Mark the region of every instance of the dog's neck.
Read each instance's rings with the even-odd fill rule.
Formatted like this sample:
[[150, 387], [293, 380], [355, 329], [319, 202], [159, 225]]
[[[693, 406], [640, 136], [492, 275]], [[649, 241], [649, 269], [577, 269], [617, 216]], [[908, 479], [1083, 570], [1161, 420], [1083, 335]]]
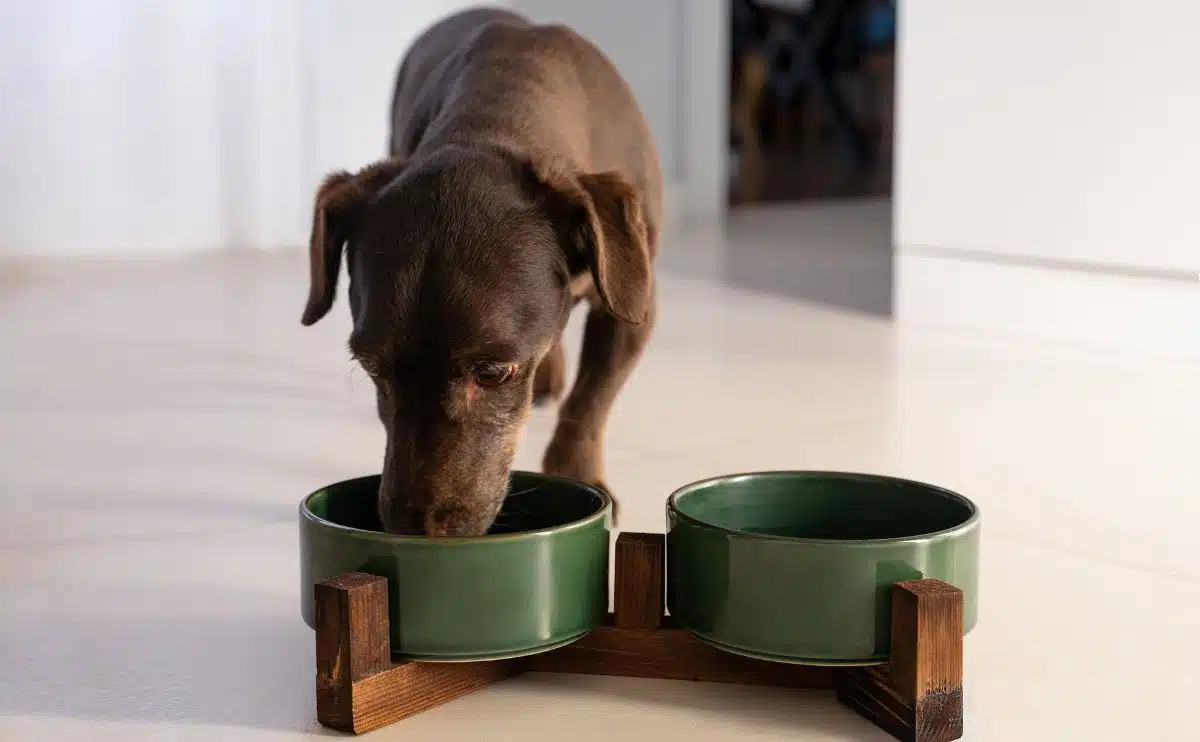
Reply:
[[554, 153], [558, 160], [568, 159], [571, 166], [587, 167], [588, 131], [566, 116], [547, 116], [545, 110], [548, 100], [564, 106], [578, 96], [576, 91], [556, 89], [562, 85], [543, 68], [531, 64], [513, 69], [511, 64], [503, 76], [485, 59], [463, 71], [458, 83], [433, 116], [411, 157], [418, 158], [449, 145], [471, 148], [489, 148], [532, 156]]

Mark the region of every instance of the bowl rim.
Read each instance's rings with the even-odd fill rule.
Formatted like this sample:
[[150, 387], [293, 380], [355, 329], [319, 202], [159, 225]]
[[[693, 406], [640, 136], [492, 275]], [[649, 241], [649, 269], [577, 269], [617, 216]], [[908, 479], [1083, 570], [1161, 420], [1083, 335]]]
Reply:
[[477, 536], [430, 536], [397, 534], [361, 529], [339, 524], [316, 515], [308, 505], [314, 498], [330, 489], [367, 479], [377, 479], [382, 475], [372, 474], [353, 477], [325, 485], [311, 492], [302, 499], [299, 506], [300, 518], [320, 528], [362, 539], [393, 544], [460, 545], [501, 543], [515, 541], [532, 540], [580, 530], [600, 520], [607, 520], [612, 512], [613, 500], [609, 494], [596, 486], [557, 476], [523, 470], [512, 470], [509, 475], [517, 474], [576, 487], [599, 497], [601, 505], [596, 511], [585, 517], [550, 528], [501, 534]]
[[[675, 490], [669, 497], [667, 503], [668, 518], [673, 516], [692, 525], [748, 539], [786, 543], [864, 547], [913, 543], [922, 543], [959, 535], [977, 527], [981, 519], [980, 509], [974, 502], [962, 495], [949, 489], [917, 480], [880, 474], [826, 470], [766, 470], [725, 474], [694, 481]], [[700, 519], [681, 510], [678, 501], [696, 491], [717, 483], [725, 483], [754, 478], [783, 477], [832, 477], [921, 487], [967, 508], [970, 516], [960, 524], [941, 530], [895, 537], [872, 539], [838, 539], [785, 536], [759, 533], [723, 526]]]

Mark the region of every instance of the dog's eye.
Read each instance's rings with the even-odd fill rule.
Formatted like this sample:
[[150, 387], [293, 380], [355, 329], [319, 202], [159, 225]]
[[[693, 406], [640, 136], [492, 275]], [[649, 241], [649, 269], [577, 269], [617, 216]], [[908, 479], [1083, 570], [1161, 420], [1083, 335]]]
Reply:
[[482, 363], [475, 366], [472, 372], [475, 383], [483, 387], [496, 387], [511, 379], [517, 369], [517, 364], [491, 363]]

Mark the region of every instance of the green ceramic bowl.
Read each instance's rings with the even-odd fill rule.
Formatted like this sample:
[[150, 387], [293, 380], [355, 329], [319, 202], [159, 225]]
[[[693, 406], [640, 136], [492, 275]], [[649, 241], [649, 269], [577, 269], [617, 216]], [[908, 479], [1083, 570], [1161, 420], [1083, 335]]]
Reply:
[[676, 622], [702, 640], [734, 653], [780, 662], [828, 665], [865, 665], [886, 662], [890, 646], [890, 595], [894, 582], [923, 578], [939, 578], [965, 591], [965, 630], [970, 631], [976, 620], [980, 518], [976, 506], [962, 496], [927, 484], [879, 476], [828, 472], [765, 472], [726, 476], [694, 483], [675, 492], [668, 501], [668, 608]]
[[300, 507], [302, 615], [312, 628], [314, 584], [346, 572], [359, 571], [388, 578], [392, 653], [403, 658], [424, 661], [472, 661], [509, 658], [542, 652], [570, 643], [586, 634], [607, 613], [608, 591], [609, 524], [612, 505], [607, 494], [583, 484], [533, 473], [513, 472], [509, 494], [490, 534], [480, 537], [397, 536], [381, 532], [375, 506], [379, 476], [369, 476], [333, 484], [306, 497]]

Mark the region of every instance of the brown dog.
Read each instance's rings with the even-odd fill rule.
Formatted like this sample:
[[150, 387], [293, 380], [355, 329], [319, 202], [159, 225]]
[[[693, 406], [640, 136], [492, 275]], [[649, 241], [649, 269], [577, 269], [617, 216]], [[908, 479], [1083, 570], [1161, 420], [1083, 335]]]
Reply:
[[573, 305], [585, 298], [590, 304], [577, 379], [563, 405], [542, 465], [546, 472], [603, 486], [603, 438], [608, 412], [650, 337], [656, 310], [654, 268], [662, 210], [661, 170], [649, 130], [631, 91], [606, 56], [568, 27], [535, 25], [506, 10], [476, 9], [453, 15], [430, 28], [417, 40], [400, 66], [393, 100], [390, 157], [355, 173], [330, 174], [316, 194], [310, 251], [311, 286], [302, 322], [311, 326], [332, 308], [344, 245], [353, 325], [348, 348], [377, 385], [378, 414], [388, 434], [378, 503], [381, 522], [389, 532], [440, 535], [481, 535], [491, 526], [505, 495], [518, 435], [533, 401], [557, 398], [565, 389], [563, 330]]

